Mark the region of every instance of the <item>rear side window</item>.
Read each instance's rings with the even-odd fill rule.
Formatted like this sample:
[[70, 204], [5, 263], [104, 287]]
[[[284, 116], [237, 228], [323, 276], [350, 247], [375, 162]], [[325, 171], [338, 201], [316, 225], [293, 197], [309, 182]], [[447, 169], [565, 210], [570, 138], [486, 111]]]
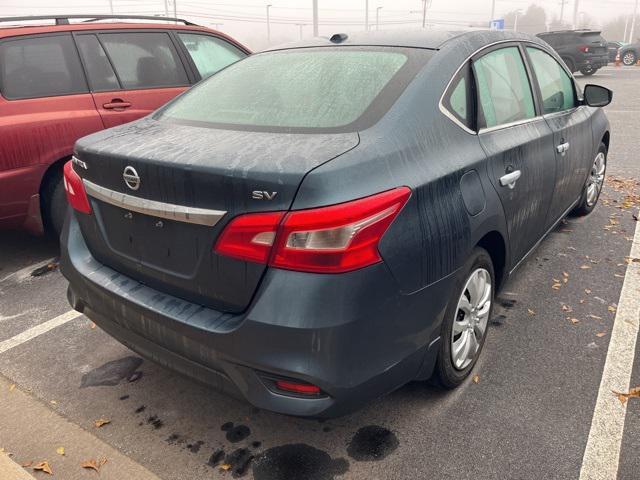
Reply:
[[189, 53], [201, 77], [205, 78], [215, 73], [238, 60], [245, 57], [247, 55], [234, 46], [223, 40], [209, 35], [185, 33], [178, 33], [178, 37]]
[[447, 92], [444, 97], [444, 106], [457, 120], [469, 129], [474, 129], [474, 114], [473, 101], [471, 89], [472, 79], [469, 65], [465, 65], [456, 76], [451, 83]]
[[75, 38], [82, 57], [92, 91], [107, 91], [120, 89], [120, 85], [113, 69], [103, 49], [95, 35], [80, 35]]
[[139, 89], [188, 85], [189, 81], [187, 75], [168, 34], [161, 32], [146, 32], [142, 33], [112, 33], [100, 34], [100, 39], [110, 59], [124, 89]]
[[474, 62], [474, 72], [477, 82], [477, 87], [481, 112], [480, 127], [492, 127], [535, 117], [535, 107], [531, 88], [522, 58], [517, 47], [506, 47], [489, 53]]
[[544, 113], [548, 114], [570, 109], [575, 106], [575, 96], [573, 83], [570, 77], [555, 59], [545, 52], [539, 49], [531, 47], [527, 47], [527, 51], [531, 59], [531, 63], [541, 92]]
[[88, 91], [83, 72], [73, 40], [69, 34], [55, 36], [29, 37], [4, 41], [0, 44], [0, 90], [6, 99], [19, 99], [45, 97], [84, 93]]

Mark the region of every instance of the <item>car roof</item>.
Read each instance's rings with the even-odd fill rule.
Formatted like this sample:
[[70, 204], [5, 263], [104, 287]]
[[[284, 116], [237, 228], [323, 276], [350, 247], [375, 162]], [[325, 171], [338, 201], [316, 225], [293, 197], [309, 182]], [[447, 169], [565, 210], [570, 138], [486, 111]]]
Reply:
[[568, 33], [580, 35], [587, 34], [600, 34], [601, 32], [600, 30], [579, 29], [575, 30], [560, 30], [540, 33], [536, 36], [547, 36], [557, 34], [564, 34]]
[[[239, 47], [247, 53], [251, 53], [249, 49], [233, 38], [219, 31], [207, 27], [191, 24], [175, 24], [166, 22], [148, 23], [129, 21], [98, 21], [94, 22], [87, 22], [63, 24], [12, 24], [4, 25], [0, 22], [0, 39], [15, 36], [42, 34], [61, 32], [67, 32], [91, 30], [133, 30], [154, 29], [190, 31], [214, 34], [227, 40], [231, 43]], [[52, 20], [56, 19], [52, 16]]]
[[505, 31], [497, 31], [477, 29], [473, 30], [445, 30], [417, 29], [415, 30], [389, 30], [369, 32], [337, 33], [329, 37], [315, 37], [268, 48], [263, 51], [271, 51], [287, 49], [330, 46], [377, 46], [417, 48], [438, 50], [449, 44], [460, 42], [469, 42], [480, 47], [489, 43], [508, 40], [519, 41], [525, 40], [539, 43], [540, 41], [533, 36], [519, 32]]

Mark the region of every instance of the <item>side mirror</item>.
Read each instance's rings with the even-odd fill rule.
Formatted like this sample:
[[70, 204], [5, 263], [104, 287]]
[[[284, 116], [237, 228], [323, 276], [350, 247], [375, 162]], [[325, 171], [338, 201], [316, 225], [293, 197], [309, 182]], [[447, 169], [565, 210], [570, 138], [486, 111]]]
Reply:
[[594, 107], [603, 107], [608, 105], [611, 103], [613, 96], [613, 92], [607, 88], [597, 85], [589, 84], [584, 87], [584, 103], [589, 106]]

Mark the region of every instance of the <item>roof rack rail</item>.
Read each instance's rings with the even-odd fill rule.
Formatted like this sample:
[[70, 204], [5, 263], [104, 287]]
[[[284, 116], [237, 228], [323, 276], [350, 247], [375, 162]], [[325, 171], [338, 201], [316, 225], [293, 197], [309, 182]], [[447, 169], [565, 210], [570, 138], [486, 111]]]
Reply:
[[0, 17], [0, 23], [27, 21], [40, 20], [55, 20], [55, 25], [68, 25], [70, 19], [86, 19], [82, 22], [92, 22], [101, 20], [116, 19], [145, 20], [149, 20], [173, 22], [179, 22], [189, 26], [198, 26], [196, 24], [184, 19], [160, 16], [126, 15], [106, 15], [102, 14], [98, 15], [75, 15], [44, 15], [28, 16], [6, 17]]

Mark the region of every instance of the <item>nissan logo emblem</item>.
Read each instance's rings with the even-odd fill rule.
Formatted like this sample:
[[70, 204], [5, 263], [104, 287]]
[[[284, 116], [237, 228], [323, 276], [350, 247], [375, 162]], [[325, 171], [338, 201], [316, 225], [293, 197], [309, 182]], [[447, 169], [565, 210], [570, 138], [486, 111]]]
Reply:
[[125, 183], [130, 189], [134, 190], [138, 190], [140, 186], [141, 181], [136, 169], [130, 166], [126, 166], [123, 173], [123, 178]]

